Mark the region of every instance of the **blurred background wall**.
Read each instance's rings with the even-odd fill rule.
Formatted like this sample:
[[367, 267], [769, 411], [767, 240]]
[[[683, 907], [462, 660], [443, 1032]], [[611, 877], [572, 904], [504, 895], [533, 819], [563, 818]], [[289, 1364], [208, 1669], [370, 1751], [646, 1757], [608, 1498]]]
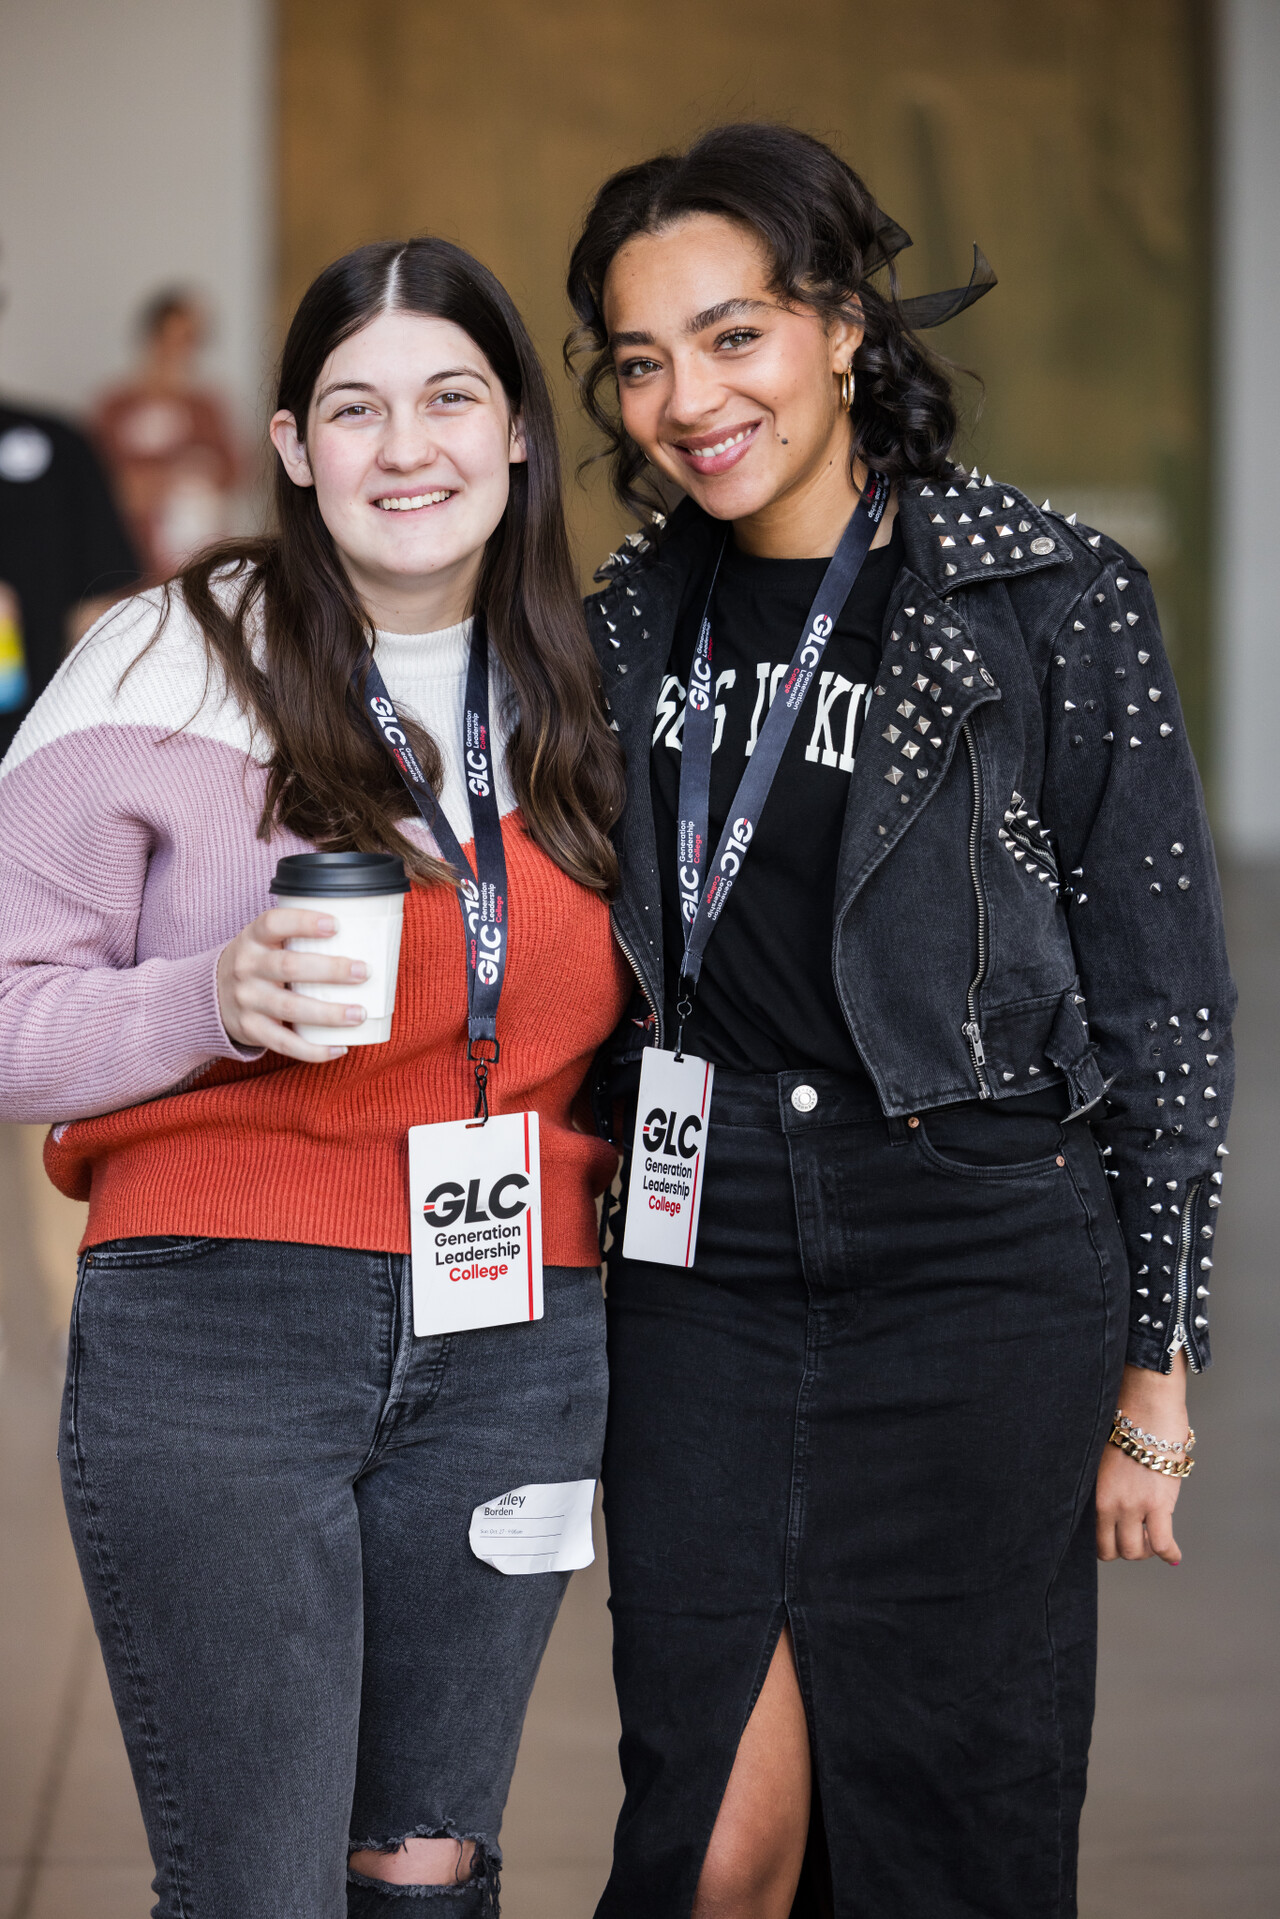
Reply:
[[[909, 292], [965, 281], [978, 239], [1002, 278], [1000, 291], [935, 338], [948, 355], [985, 376], [987, 400], [959, 451], [967, 458], [1107, 527], [1152, 568], [1195, 740], [1203, 750], [1208, 731], [1208, 413], [1210, 13], [1194, 0], [950, 0], [895, 0], [891, 7], [822, 0], [647, 0], [642, 8], [583, 0], [481, 0], [460, 18], [449, 0], [280, 0], [279, 295], [282, 318], [318, 267], [355, 240], [436, 229], [478, 250], [514, 291], [549, 364], [557, 361], [566, 321], [562, 284], [570, 237], [594, 188], [608, 172], [723, 117], [780, 117], [832, 140], [917, 242], [901, 266]], [[616, 515], [600, 486], [577, 503], [583, 553], [601, 557], [616, 540]], [[566, 440], [576, 450], [584, 443], [566, 388]]]
[[218, 319], [208, 358], [210, 374], [230, 393], [248, 428], [259, 425], [264, 376], [274, 344], [268, 326], [273, 190], [269, 132], [273, 94], [272, 19], [266, 0], [0, 0], [0, 286], [8, 298], [0, 319], [0, 390], [57, 408], [78, 410], [132, 358], [131, 324], [140, 302], [159, 287], [186, 282], [207, 293]]

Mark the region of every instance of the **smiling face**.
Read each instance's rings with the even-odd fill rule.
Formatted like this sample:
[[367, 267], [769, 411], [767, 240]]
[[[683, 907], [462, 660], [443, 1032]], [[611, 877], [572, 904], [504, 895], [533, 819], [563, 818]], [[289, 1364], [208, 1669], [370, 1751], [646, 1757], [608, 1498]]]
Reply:
[[294, 484], [314, 487], [320, 512], [357, 593], [377, 626], [400, 632], [435, 631], [468, 616], [487, 541], [503, 518], [509, 495], [510, 463], [525, 460], [524, 445], [499, 378], [469, 335], [449, 321], [412, 312], [385, 311], [334, 349], [321, 371], [302, 432], [292, 413], [278, 412], [270, 425], [273, 442]]
[[827, 539], [816, 523], [843, 525], [858, 497], [850, 471], [850, 424], [839, 398], [839, 382], [863, 337], [857, 313], [829, 324], [807, 307], [785, 305], [770, 287], [770, 264], [765, 248], [750, 230], [718, 215], [696, 213], [655, 232], [636, 235], [617, 252], [606, 277], [603, 302], [625, 428], [653, 464], [715, 517], [763, 532], [770, 523], [791, 522], [801, 542]]

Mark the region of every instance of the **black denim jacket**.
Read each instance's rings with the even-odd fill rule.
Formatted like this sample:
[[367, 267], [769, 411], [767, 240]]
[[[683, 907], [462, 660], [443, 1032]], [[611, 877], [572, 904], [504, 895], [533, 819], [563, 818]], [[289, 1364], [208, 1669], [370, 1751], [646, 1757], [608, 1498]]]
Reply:
[[[1203, 801], [1145, 570], [1106, 537], [1032, 505], [1017, 489], [956, 470], [953, 481], [907, 482], [898, 489], [905, 559], [885, 617], [883, 656], [852, 774], [835, 884], [834, 980], [851, 1034], [888, 1116], [984, 1097], [998, 1098], [1065, 1081], [1075, 1115], [1087, 1112], [1101, 1145], [1133, 1275], [1129, 1359], [1165, 1372], [1182, 1346], [1195, 1370], [1207, 1364], [1212, 1246], [1233, 1080], [1230, 1026], [1236, 1000], [1224, 950], [1219, 885]], [[628, 801], [614, 834], [623, 874], [613, 927], [637, 975], [639, 995], [606, 1050], [605, 1075], [615, 1080], [646, 1044], [665, 1043], [660, 883], [648, 768], [656, 705], [684, 587], [724, 529], [686, 500], [666, 525], [631, 535], [597, 576], [608, 583], [586, 603], [609, 710], [630, 768]]]

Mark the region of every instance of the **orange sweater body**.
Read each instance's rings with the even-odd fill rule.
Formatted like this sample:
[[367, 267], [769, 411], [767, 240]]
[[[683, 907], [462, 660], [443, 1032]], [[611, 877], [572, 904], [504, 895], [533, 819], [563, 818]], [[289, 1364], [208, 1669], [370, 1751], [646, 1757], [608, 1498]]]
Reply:
[[[90, 1203], [84, 1247], [121, 1237], [169, 1234], [273, 1240], [408, 1253], [407, 1132], [412, 1125], [471, 1116], [475, 1086], [466, 1057], [466, 976], [460, 910], [449, 889], [415, 885], [407, 898], [392, 1038], [386, 1045], [352, 1048], [343, 1059], [322, 1066], [290, 1062], [273, 1053], [251, 1061], [215, 1060], [189, 1089], [53, 1130], [46, 1147], [45, 1166], [60, 1191]], [[517, 811], [502, 819], [511, 906], [509, 958], [499, 1014], [500, 1062], [489, 1078], [492, 1111], [536, 1110], [540, 1115], [544, 1258], [549, 1265], [598, 1264], [596, 1199], [614, 1176], [618, 1156], [606, 1143], [574, 1126], [573, 1108], [595, 1051], [618, 1023], [630, 992], [630, 970], [612, 940], [607, 904], [569, 879], [527, 838]]]

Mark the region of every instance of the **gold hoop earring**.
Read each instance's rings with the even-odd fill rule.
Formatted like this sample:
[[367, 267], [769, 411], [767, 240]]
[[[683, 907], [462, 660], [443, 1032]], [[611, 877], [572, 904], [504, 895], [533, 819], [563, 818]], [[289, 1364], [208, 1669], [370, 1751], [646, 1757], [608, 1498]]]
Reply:
[[854, 402], [856, 387], [856, 379], [851, 362], [841, 377], [840, 386], [840, 397], [842, 407], [847, 411], [851, 411]]

